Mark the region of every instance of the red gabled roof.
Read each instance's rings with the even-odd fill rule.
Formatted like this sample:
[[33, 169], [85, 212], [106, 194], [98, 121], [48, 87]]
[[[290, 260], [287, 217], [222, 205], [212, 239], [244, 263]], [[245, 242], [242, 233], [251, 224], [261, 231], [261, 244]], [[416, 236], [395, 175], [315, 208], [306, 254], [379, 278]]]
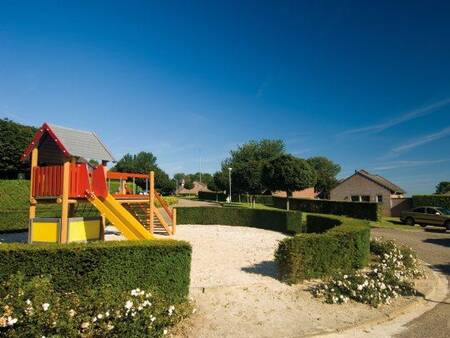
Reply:
[[31, 152], [35, 146], [39, 144], [40, 139], [47, 133], [53, 140], [61, 151], [65, 156], [70, 156], [70, 154], [47, 123], [44, 123], [39, 129], [36, 133], [33, 139], [26, 149], [19, 160], [24, 161], [30, 156]]

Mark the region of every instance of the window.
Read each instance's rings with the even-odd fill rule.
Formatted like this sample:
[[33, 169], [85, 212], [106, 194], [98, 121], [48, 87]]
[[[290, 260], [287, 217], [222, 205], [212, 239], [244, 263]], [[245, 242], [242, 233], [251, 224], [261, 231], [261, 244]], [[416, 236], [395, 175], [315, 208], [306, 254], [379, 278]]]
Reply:
[[381, 195], [377, 195], [376, 200], [378, 203], [382, 203], [383, 201], [383, 196]]
[[417, 208], [413, 210], [413, 212], [420, 213], [425, 213], [425, 208], [421, 207], [423, 208]]
[[362, 197], [361, 195], [361, 200], [364, 202], [370, 202], [370, 196], [368, 195], [363, 195]]
[[360, 196], [358, 195], [352, 195], [351, 198], [352, 201], [355, 202], [359, 202], [360, 200]]
[[434, 215], [438, 213], [439, 212], [435, 209], [431, 208], [427, 208], [427, 214], [432, 214]]

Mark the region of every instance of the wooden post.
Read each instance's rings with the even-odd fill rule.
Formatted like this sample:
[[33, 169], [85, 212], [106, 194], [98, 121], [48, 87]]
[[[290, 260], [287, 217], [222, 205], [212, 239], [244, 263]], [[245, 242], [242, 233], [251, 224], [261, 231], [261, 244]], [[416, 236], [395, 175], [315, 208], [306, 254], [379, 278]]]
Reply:
[[150, 216], [149, 223], [150, 231], [153, 235], [154, 229], [154, 214], [155, 214], [154, 210], [155, 206], [154, 201], [155, 196], [154, 185], [154, 172], [150, 170], [149, 179], [150, 186], [149, 197], [149, 218]]
[[67, 243], [68, 235], [68, 225], [69, 203], [69, 195], [70, 173], [70, 160], [65, 160], [63, 167], [63, 187], [61, 215], [61, 243]]
[[30, 220], [36, 217], [36, 205], [37, 204], [36, 200], [33, 195], [33, 191], [34, 179], [35, 179], [34, 174], [34, 168], [37, 167], [38, 163], [38, 148], [36, 147], [32, 149], [31, 160], [31, 164], [30, 185], [30, 192], [29, 199], [30, 197], [29, 217]]
[[172, 216], [173, 214], [172, 221], [172, 235], [175, 235], [176, 233], [176, 220], [177, 222], [176, 215], [177, 215], [176, 212], [176, 208], [173, 208], [172, 211]]

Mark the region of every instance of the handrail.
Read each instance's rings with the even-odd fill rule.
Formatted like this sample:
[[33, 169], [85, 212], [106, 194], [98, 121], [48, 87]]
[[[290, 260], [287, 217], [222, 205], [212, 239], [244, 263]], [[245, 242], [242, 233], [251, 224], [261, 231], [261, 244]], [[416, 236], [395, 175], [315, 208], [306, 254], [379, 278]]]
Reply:
[[157, 198], [161, 205], [164, 209], [172, 221], [173, 219], [173, 214], [167, 203], [163, 198], [158, 192], [155, 192], [155, 197]]
[[122, 179], [135, 178], [148, 179], [148, 175], [146, 174], [135, 173], [121, 172], [116, 172], [108, 171], [107, 174], [107, 178], [110, 179]]

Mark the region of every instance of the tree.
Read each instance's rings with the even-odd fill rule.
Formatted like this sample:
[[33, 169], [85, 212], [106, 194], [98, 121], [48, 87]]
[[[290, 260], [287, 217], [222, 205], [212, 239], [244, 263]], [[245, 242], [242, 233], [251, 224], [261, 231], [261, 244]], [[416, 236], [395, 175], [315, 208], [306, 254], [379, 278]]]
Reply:
[[317, 179], [315, 170], [310, 166], [306, 160], [289, 155], [283, 154], [269, 161], [264, 167], [262, 176], [264, 183], [270, 190], [275, 191], [277, 190], [286, 191], [287, 197], [286, 209], [289, 210], [289, 198], [292, 194], [293, 191], [306, 189], [315, 185]]
[[230, 157], [226, 158], [222, 163], [220, 173], [216, 173], [213, 178], [216, 185], [220, 190], [229, 190], [228, 176], [229, 172], [228, 168], [232, 168], [231, 176], [232, 180], [232, 192], [237, 193], [248, 193], [253, 195], [262, 193], [266, 188], [262, 181], [262, 171], [265, 163], [274, 158], [284, 153], [284, 143], [280, 140], [271, 140], [266, 139], [259, 141], [251, 141], [238, 147], [237, 149], [230, 152]]
[[441, 181], [436, 187], [436, 194], [445, 194], [450, 192], [450, 182], [448, 181]]
[[228, 173], [227, 172], [225, 176], [225, 172], [219, 171], [213, 174], [213, 180], [208, 186], [208, 188], [213, 191], [228, 191], [228, 181], [227, 177]]
[[307, 160], [311, 167], [313, 167], [316, 172], [317, 178], [317, 182], [315, 186], [315, 190], [318, 194], [320, 198], [329, 198], [330, 191], [336, 186], [337, 182], [336, 176], [340, 172], [341, 168], [340, 165], [333, 162], [325, 157], [320, 156], [316, 157], [312, 157]]
[[185, 189], [190, 190], [194, 188], [194, 186], [193, 182], [189, 181], [187, 181], [186, 183], [185, 181], [184, 187]]
[[[157, 165], [157, 158], [151, 153], [142, 151], [137, 154], [133, 155], [128, 153], [123, 156], [116, 164], [111, 170], [121, 172], [126, 172], [147, 174], [151, 171], [154, 171], [155, 175], [155, 188], [163, 194], [167, 194], [172, 193], [175, 189], [175, 181], [171, 180], [167, 174]], [[137, 180], [136, 183], [143, 188], [144, 188], [145, 183], [140, 180]]]
[[0, 178], [17, 178], [19, 173], [29, 173], [29, 164], [20, 162], [20, 157], [26, 148], [32, 140], [37, 129], [33, 127], [20, 124], [7, 119], [0, 119]]

